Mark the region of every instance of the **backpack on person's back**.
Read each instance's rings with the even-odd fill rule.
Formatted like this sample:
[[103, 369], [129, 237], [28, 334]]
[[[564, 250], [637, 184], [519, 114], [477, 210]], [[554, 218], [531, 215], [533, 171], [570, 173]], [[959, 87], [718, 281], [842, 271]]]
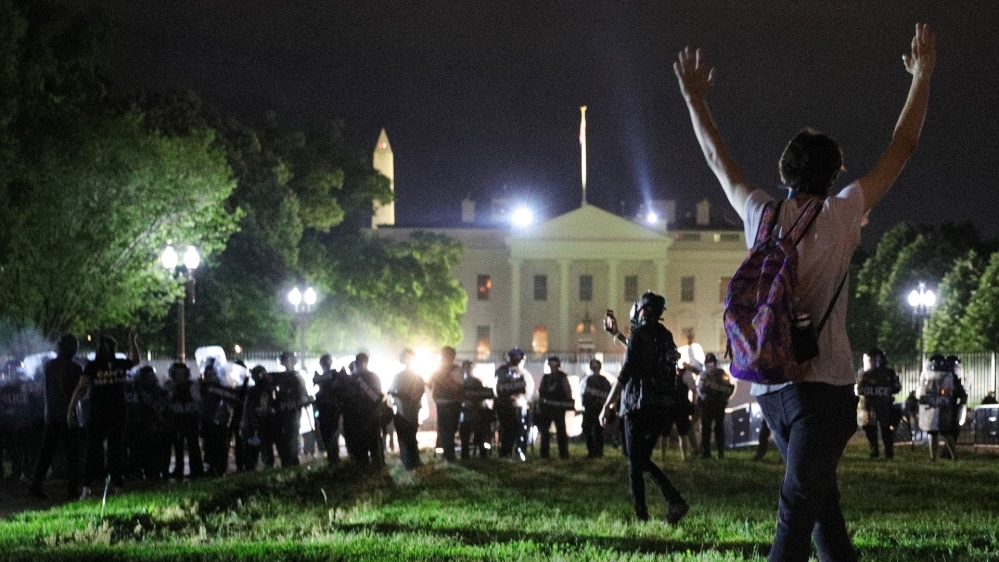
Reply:
[[[767, 205], [759, 225], [754, 245], [749, 255], [736, 271], [729, 285], [725, 302], [724, 321], [732, 360], [730, 371], [735, 378], [757, 383], [772, 384], [787, 382], [796, 379], [799, 365], [818, 355], [817, 332], [809, 317], [797, 310], [798, 290], [798, 244], [821, 211], [821, 202], [810, 201], [797, 218], [788, 234], [778, 238], [778, 226], [782, 202]], [[818, 329], [828, 317], [828, 310]]]

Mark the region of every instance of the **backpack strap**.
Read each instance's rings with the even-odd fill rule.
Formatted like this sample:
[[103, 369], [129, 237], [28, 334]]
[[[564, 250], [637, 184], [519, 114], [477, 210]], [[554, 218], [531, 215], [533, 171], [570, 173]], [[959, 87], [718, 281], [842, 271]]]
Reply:
[[816, 220], [821, 210], [821, 206], [816, 200], [810, 200], [793, 225], [790, 232], [790, 239], [795, 247], [803, 240], [805, 235], [808, 230]]
[[833, 309], [833, 308], [839, 297], [846, 280], [849, 273], [849, 269], [844, 275], [840, 282], [832, 300], [831, 301], [820, 322], [816, 328], [816, 336], [820, 334], [830, 315]]
[[781, 207], [783, 203], [782, 199], [775, 204], [769, 203], [765, 206], [764, 213], [759, 224], [757, 234], [754, 243], [754, 247], [771, 237], [776, 227], [779, 220]]

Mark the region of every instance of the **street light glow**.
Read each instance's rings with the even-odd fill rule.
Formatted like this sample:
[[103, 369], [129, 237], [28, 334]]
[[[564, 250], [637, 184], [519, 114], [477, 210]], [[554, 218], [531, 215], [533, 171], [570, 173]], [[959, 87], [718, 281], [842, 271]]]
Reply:
[[161, 254], [161, 262], [165, 269], [172, 270], [177, 266], [179, 258], [175, 249], [170, 245], [168, 245]]
[[916, 308], [920, 307], [931, 308], [936, 304], [936, 294], [931, 290], [924, 290], [922, 291], [913, 289], [908, 296], [908, 302], [912, 308]]
[[657, 223], [659, 219], [658, 215], [655, 212], [651, 211], [646, 215], [646, 221], [650, 224], [655, 224]]
[[512, 215], [512, 221], [515, 226], [522, 228], [530, 225], [534, 219], [533, 212], [528, 208], [523, 206], [517, 208]]
[[294, 307], [298, 307], [302, 303], [303, 296], [300, 290], [296, 287], [289, 292], [287, 296], [288, 300]]
[[184, 255], [184, 264], [188, 270], [193, 270], [197, 269], [200, 264], [201, 258], [200, 254], [193, 246], [189, 246]]
[[312, 287], [308, 287], [304, 293], [303, 297], [304, 301], [307, 306], [312, 306], [316, 303], [317, 299], [317, 293]]

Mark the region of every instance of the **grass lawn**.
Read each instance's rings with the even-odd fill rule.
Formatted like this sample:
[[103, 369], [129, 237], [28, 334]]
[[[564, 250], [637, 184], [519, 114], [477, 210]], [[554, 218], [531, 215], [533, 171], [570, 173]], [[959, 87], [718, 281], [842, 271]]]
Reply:
[[[370, 477], [347, 466], [331, 471], [317, 465], [169, 485], [109, 498], [102, 518], [100, 499], [76, 502], [42, 511], [20, 511], [0, 521], [0, 560], [249, 560], [271, 562], [282, 560], [689, 560], [717, 561], [762, 559], [768, 551], [775, 523], [777, 498], [783, 467], [773, 450], [762, 464], [750, 461], [751, 450], [730, 452], [724, 460], [680, 460], [672, 449], [664, 462], [657, 451], [653, 460], [663, 466], [691, 504], [690, 514], [675, 528], [658, 522], [638, 523], [632, 517], [625, 464], [617, 451], [609, 448], [607, 459], [588, 461], [582, 448], [574, 446], [570, 461], [530, 459], [526, 463], [489, 459], [450, 465], [430, 459], [420, 471], [407, 474], [392, 456], [388, 470]], [[840, 481], [848, 526], [864, 560], [920, 561], [929, 560], [999, 560], [999, 456], [966, 451], [958, 462], [929, 462], [926, 448], [901, 447], [894, 462], [867, 459], [866, 446], [855, 438], [840, 468]], [[649, 499], [652, 518], [665, 516], [665, 504], [649, 483]]]

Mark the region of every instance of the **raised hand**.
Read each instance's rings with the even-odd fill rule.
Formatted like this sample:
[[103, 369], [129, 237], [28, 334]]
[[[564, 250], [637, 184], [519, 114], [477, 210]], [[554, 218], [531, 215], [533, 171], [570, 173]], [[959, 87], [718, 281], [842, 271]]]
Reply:
[[936, 50], [935, 46], [936, 38], [935, 32], [931, 31], [928, 24], [915, 23], [915, 35], [911, 42], [911, 53], [902, 55], [905, 68], [909, 73], [918, 78], [928, 78], [934, 70], [936, 59]]
[[673, 65], [684, 98], [689, 100], [693, 97], [705, 97], [714, 85], [714, 69], [706, 67], [703, 61], [703, 51], [699, 48], [693, 50], [688, 46], [678, 53], [678, 59]]

